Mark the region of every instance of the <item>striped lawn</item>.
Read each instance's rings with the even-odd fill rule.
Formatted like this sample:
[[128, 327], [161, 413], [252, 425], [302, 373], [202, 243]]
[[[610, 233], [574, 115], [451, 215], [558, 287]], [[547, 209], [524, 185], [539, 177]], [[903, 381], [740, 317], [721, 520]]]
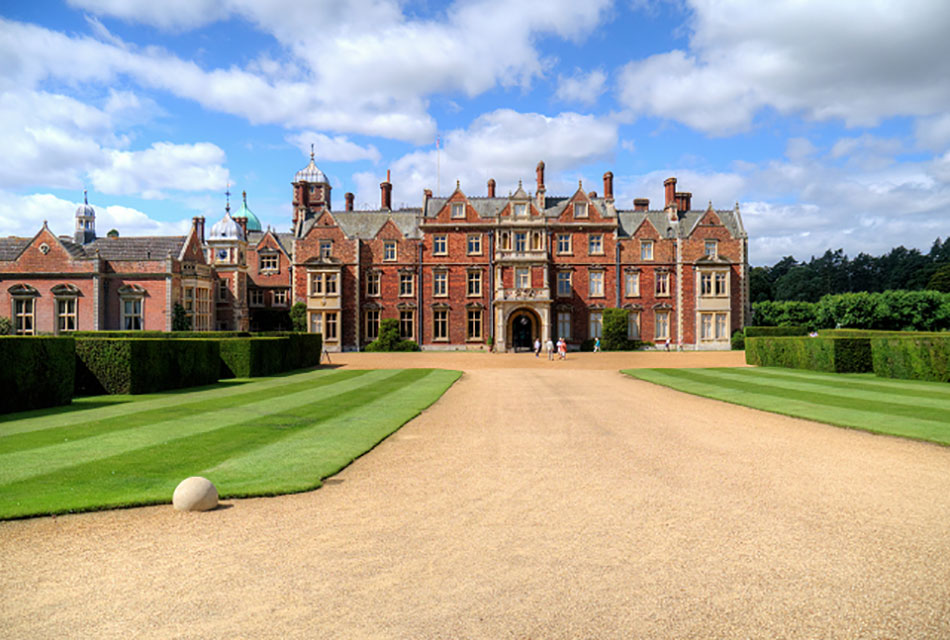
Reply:
[[650, 369], [628, 370], [623, 372], [637, 378], [689, 393], [753, 408], [845, 427], [950, 445], [950, 386], [944, 383], [887, 379], [867, 374], [837, 374], [790, 369], [760, 367], [756, 368], [684, 369]]
[[367, 451], [436, 400], [461, 374], [455, 371], [416, 369], [408, 370], [324, 370], [218, 385], [200, 390], [144, 396], [120, 396], [76, 399], [71, 407], [7, 416], [0, 422], [0, 518], [6, 518], [168, 502], [176, 485], [185, 477], [201, 474], [215, 483], [222, 497], [281, 494], [312, 489]]

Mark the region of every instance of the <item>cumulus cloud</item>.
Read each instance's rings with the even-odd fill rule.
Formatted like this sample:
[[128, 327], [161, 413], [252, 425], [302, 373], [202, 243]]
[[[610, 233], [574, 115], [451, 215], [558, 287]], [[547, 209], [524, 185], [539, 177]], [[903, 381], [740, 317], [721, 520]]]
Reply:
[[[508, 109], [500, 109], [480, 116], [466, 129], [457, 129], [444, 134], [441, 152], [434, 149], [413, 152], [396, 160], [391, 166], [394, 203], [405, 203], [409, 206], [419, 206], [424, 188], [431, 188], [442, 196], [452, 192], [457, 179], [465, 192], [471, 195], [484, 195], [488, 178], [496, 179], [498, 195], [517, 188], [517, 180], [524, 180], [526, 191], [532, 188], [536, 163], [542, 159], [547, 165], [546, 186], [550, 192], [573, 192], [576, 188], [576, 177], [568, 172], [589, 163], [607, 158], [613, 154], [618, 142], [617, 124], [605, 119], [568, 112], [551, 117], [535, 113], [521, 113]], [[364, 172], [356, 174], [358, 201], [377, 204], [380, 176]]]
[[311, 131], [304, 131], [287, 137], [286, 140], [305, 153], [309, 153], [312, 143], [315, 159], [322, 160], [344, 162], [351, 162], [361, 160], [370, 160], [377, 163], [381, 157], [378, 150], [374, 145], [362, 146], [350, 141], [344, 136], [331, 136]]
[[572, 76], [559, 75], [555, 97], [560, 100], [590, 105], [596, 102], [605, 89], [606, 75], [602, 70], [595, 70], [588, 73], [578, 71]]
[[950, 4], [923, 0], [869, 4], [857, 0], [823, 3], [692, 0], [689, 51], [675, 50], [628, 63], [619, 74], [619, 99], [634, 113], [678, 120], [696, 129], [714, 135], [727, 135], [749, 129], [757, 113], [766, 107], [816, 120], [840, 119], [850, 126], [869, 126], [895, 115], [926, 116], [944, 112], [950, 102], [950, 84], [933, 81], [950, 73], [950, 41], [945, 36], [945, 25], [950, 23]]
[[91, 170], [89, 175], [96, 189], [105, 194], [132, 194], [148, 199], [165, 197], [165, 190], [196, 191], [218, 189], [228, 182], [228, 171], [220, 164], [226, 159], [223, 150], [211, 143], [186, 144], [180, 145], [160, 141], [144, 151], [109, 151], [107, 155], [109, 162], [108, 166]]

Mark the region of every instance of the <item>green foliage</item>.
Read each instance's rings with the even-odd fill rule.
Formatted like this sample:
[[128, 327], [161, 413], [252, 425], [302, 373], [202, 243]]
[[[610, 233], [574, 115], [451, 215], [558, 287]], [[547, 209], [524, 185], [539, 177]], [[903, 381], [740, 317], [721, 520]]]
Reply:
[[218, 380], [220, 372], [220, 341], [207, 339], [101, 338], [76, 338], [76, 395], [105, 393], [114, 394], [134, 394], [211, 384]]
[[399, 321], [394, 318], [389, 318], [380, 320], [380, 326], [378, 338], [365, 346], [365, 351], [374, 352], [400, 352], [419, 351], [419, 347], [417, 343], [411, 340], [404, 340], [400, 338], [399, 331]]
[[75, 343], [72, 337], [5, 336], [0, 339], [0, 360], [7, 365], [0, 369], [0, 413], [3, 413], [70, 404], [73, 393], [75, 364]]
[[946, 293], [950, 293], [950, 264], [944, 264], [933, 273], [927, 284], [927, 289]]
[[740, 329], [734, 332], [731, 338], [731, 350], [745, 350], [745, 331]]
[[625, 309], [611, 308], [605, 308], [603, 314], [603, 334], [601, 348], [605, 351], [622, 351], [635, 350], [640, 346], [638, 341], [627, 339], [629, 311]]
[[943, 336], [921, 334], [904, 337], [891, 336], [885, 337], [876, 337], [870, 340], [873, 360], [873, 369], [876, 375], [884, 377], [950, 382], [950, 335]]
[[819, 328], [817, 320], [817, 306], [814, 302], [791, 301], [769, 301], [752, 304], [753, 318], [757, 326], [804, 326], [810, 330]]
[[870, 341], [866, 338], [791, 337], [746, 337], [746, 362], [753, 365], [783, 367], [841, 373], [860, 372], [868, 372], [872, 370]]
[[172, 331], [190, 331], [192, 327], [192, 321], [185, 309], [179, 302], [174, 304], [172, 314]]
[[777, 337], [804, 336], [809, 333], [807, 327], [803, 326], [794, 326], [789, 325], [785, 326], [748, 326], [744, 328], [744, 333], [746, 338], [753, 337]]
[[232, 338], [220, 340], [221, 378], [241, 378], [266, 376], [288, 370], [286, 359], [289, 354], [289, 342], [288, 338], [268, 337], [257, 337], [253, 338]]
[[819, 326], [828, 327], [900, 331], [936, 331], [950, 329], [950, 294], [927, 290], [918, 291], [896, 290], [876, 293], [860, 292], [826, 296], [818, 302], [817, 317]]
[[292, 326], [294, 331], [301, 332], [307, 332], [306, 304], [302, 302], [296, 302], [291, 308], [289, 313]]
[[0, 316], [0, 336], [7, 335], [11, 335], [13, 332], [13, 326], [12, 322], [10, 318], [4, 316]]

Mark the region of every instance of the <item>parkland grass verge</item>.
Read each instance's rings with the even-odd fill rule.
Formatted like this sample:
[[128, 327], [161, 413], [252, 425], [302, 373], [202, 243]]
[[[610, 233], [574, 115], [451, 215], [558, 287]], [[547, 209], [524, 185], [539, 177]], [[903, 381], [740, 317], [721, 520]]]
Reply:
[[752, 368], [682, 369], [639, 369], [622, 371], [632, 377], [700, 396], [784, 415], [812, 420], [838, 426], [950, 445], [950, 387], [945, 383], [877, 378], [870, 374], [841, 374], [767, 367]]
[[80, 398], [67, 407], [4, 416], [0, 423], [0, 519], [170, 502], [175, 486], [187, 476], [202, 475], [214, 482], [222, 498], [285, 494], [313, 489], [365, 453], [434, 402], [459, 378], [461, 372], [429, 369], [400, 370], [318, 370], [277, 377], [221, 383], [210, 388], [158, 394]]

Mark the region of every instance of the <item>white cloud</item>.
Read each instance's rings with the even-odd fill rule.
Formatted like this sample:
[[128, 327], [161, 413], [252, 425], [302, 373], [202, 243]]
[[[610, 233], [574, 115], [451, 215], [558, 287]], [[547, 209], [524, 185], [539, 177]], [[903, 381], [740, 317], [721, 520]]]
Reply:
[[149, 24], [168, 30], [191, 29], [208, 23], [220, 18], [225, 18], [227, 14], [222, 4], [216, 0], [164, 0], [160, 2], [135, 2], [127, 0], [66, 0], [72, 6], [84, 9], [100, 15], [108, 15], [130, 22], [137, 22]]
[[[62, 199], [52, 194], [44, 193], [21, 195], [0, 189], [0, 226], [6, 235], [32, 237], [41, 229], [44, 219], [56, 235], [72, 235], [75, 227], [75, 212], [80, 203]], [[96, 226], [98, 235], [104, 236], [109, 229], [116, 228], [122, 236], [153, 235], [179, 235], [185, 233], [190, 225], [190, 219], [176, 222], [166, 222], [155, 220], [138, 210], [122, 206], [113, 205], [96, 208]]]
[[198, 191], [219, 189], [227, 184], [228, 172], [221, 164], [226, 159], [223, 150], [211, 143], [186, 144], [182, 145], [160, 142], [152, 145], [149, 149], [133, 152], [113, 150], [108, 152], [109, 166], [93, 169], [89, 174], [96, 189], [104, 194], [132, 194], [148, 199], [165, 197], [164, 190]]
[[921, 148], [939, 152], [950, 148], [950, 111], [930, 118], [921, 118], [917, 120], [915, 127], [915, 134], [917, 145]]
[[588, 105], [595, 104], [605, 89], [606, 74], [601, 70], [594, 70], [586, 74], [578, 70], [571, 77], [559, 75], [555, 95], [557, 99], [569, 102], [575, 102]]
[[869, 3], [858, 0], [842, 0], [832, 3], [805, 3], [789, 0], [765, 3], [753, 1], [693, 0], [689, 52], [676, 50], [629, 63], [620, 74], [619, 99], [635, 113], [678, 120], [696, 129], [719, 136], [749, 129], [756, 114], [766, 106], [784, 113], [795, 113], [814, 120], [842, 119], [848, 126], [868, 126], [894, 115], [925, 116], [945, 112], [950, 104], [950, 84], [934, 80], [949, 74], [950, 42], [944, 35], [950, 20], [950, 4], [925, 0]]
[[344, 162], [351, 162], [361, 160], [370, 160], [377, 163], [381, 157], [377, 148], [373, 144], [363, 147], [350, 141], [344, 136], [336, 136], [332, 137], [312, 131], [304, 131], [293, 135], [287, 136], [286, 140], [305, 153], [310, 153], [310, 145], [314, 144], [314, 154], [316, 159], [321, 160]]
[[[443, 146], [440, 153], [433, 149], [408, 154], [392, 163], [393, 202], [417, 207], [421, 201], [423, 189], [430, 188], [444, 195], [450, 193], [459, 179], [463, 191], [471, 195], [484, 195], [488, 178], [495, 178], [497, 185], [497, 194], [502, 195], [517, 188], [518, 179], [523, 180], [526, 191], [533, 189], [536, 163], [543, 160], [547, 166], [546, 186], [550, 192], [575, 192], [577, 177], [569, 172], [588, 163], [610, 157], [617, 146], [617, 124], [604, 119], [569, 112], [550, 117], [535, 113], [521, 113], [507, 109], [500, 109], [483, 115], [474, 120], [469, 128], [451, 131], [442, 136]], [[375, 208], [378, 202], [378, 185], [382, 176], [359, 172], [354, 177], [357, 183], [357, 201], [370, 203]]]

